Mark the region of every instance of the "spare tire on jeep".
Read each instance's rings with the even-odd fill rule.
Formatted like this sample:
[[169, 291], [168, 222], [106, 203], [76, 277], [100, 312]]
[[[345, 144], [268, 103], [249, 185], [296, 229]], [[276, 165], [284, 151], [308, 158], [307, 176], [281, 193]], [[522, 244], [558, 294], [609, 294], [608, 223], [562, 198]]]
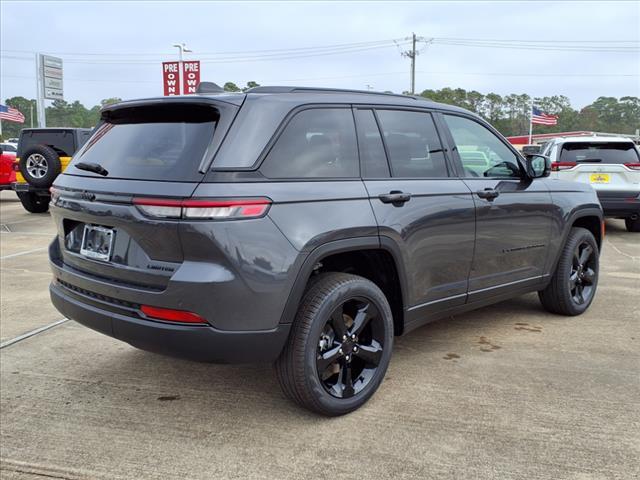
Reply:
[[20, 171], [27, 182], [32, 185], [38, 187], [49, 187], [61, 172], [61, 163], [58, 153], [52, 148], [46, 145], [34, 145], [26, 150], [21, 157], [19, 165]]

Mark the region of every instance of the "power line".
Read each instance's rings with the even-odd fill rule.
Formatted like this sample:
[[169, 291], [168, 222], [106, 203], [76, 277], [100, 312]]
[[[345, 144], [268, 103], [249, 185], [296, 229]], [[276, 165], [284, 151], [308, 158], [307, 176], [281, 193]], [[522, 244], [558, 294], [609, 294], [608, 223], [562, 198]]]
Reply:
[[[611, 53], [634, 53], [639, 51], [640, 40], [536, 40], [457, 37], [435, 37], [429, 40], [437, 44], [445, 45], [552, 51], [604, 52]], [[203, 60], [215, 63], [227, 63], [249, 61], [256, 61], [264, 59], [293, 59], [341, 53], [357, 52], [397, 45], [408, 45], [410, 38], [392, 39], [313, 46], [276, 49], [246, 50], [213, 52], [199, 52], [198, 56]], [[78, 57], [66, 59], [67, 62], [89, 64], [94, 63], [155, 63], [152, 58], [165, 59], [169, 53], [128, 52], [118, 53], [76, 52], [52, 52], [45, 53]], [[6, 58], [18, 59], [14, 54], [33, 54], [33, 51], [4, 49], [0, 51], [9, 53]]]
[[[226, 55], [251, 54], [275, 52], [277, 53], [336, 48], [367, 46], [378, 44], [387, 44], [392, 43], [397, 39], [389, 39], [387, 40], [380, 40], [364, 42], [357, 42], [338, 44], [333, 44], [321, 46], [299, 47], [280, 49], [246, 50], [214, 52], [199, 52], [200, 55]], [[164, 56], [168, 53], [133, 53], [129, 52], [117, 53], [101, 53], [87, 52], [83, 53], [75, 52], [57, 52], [51, 51], [46, 53], [54, 55], [87, 56]], [[12, 50], [2, 49], [2, 51], [17, 53], [33, 54], [38, 52], [26, 50]]]
[[[640, 77], [640, 74], [612, 73], [578, 73], [574, 72], [566, 73], [554, 73], [526, 72], [519, 73], [509, 72], [470, 72], [448, 71], [438, 71], [416, 70], [416, 74], [439, 75], [458, 75], [481, 76], [516, 77], [592, 77], [596, 78], [600, 77], [604, 78], [609, 77], [625, 77], [627, 78]], [[330, 80], [356, 78], [379, 76], [402, 75], [406, 72], [374, 72], [372, 73], [366, 73], [349, 75], [318, 77], [312, 77], [288, 79], [262, 80], [260, 82], [267, 83], [288, 82], [322, 80]], [[66, 77], [64, 81], [75, 82], [118, 83], [151, 84], [157, 84], [157, 81], [147, 80], [99, 79], [101, 78], [84, 78]], [[8, 78], [35, 79], [36, 76], [4, 74], [2, 78]]]

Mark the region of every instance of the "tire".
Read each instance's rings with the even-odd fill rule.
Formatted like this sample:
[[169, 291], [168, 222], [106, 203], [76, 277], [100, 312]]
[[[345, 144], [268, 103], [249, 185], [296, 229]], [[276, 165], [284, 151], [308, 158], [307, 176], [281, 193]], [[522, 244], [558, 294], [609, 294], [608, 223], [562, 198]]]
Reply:
[[543, 290], [538, 292], [541, 303], [546, 310], [553, 313], [570, 316], [580, 315], [588, 309], [596, 293], [599, 271], [599, 254], [597, 242], [591, 232], [583, 228], [572, 228], [561, 253], [556, 269], [548, 286]]
[[46, 188], [52, 185], [55, 179], [61, 172], [61, 164], [60, 159], [56, 151], [51, 147], [44, 145], [35, 145], [25, 151], [20, 160], [19, 165], [21, 173], [27, 182], [33, 186]]
[[393, 320], [391, 310], [384, 294], [373, 282], [355, 275], [340, 273], [326, 273], [320, 275], [303, 296], [286, 345], [275, 365], [278, 380], [285, 394], [296, 403], [314, 412], [329, 416], [338, 416], [354, 411], [368, 401], [378, 388], [384, 376], [390, 360], [393, 341]]
[[636, 233], [640, 231], [640, 216], [634, 219], [630, 218], [625, 218], [625, 224], [627, 231]]
[[23, 206], [28, 212], [33, 213], [44, 213], [48, 211], [50, 198], [49, 196], [40, 196], [32, 192], [16, 192]]

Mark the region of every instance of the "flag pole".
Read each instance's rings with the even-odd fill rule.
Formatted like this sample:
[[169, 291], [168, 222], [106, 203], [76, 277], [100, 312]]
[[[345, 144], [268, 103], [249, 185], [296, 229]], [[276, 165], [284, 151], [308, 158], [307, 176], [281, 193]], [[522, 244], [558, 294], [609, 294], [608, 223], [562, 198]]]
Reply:
[[531, 100], [530, 109], [530, 113], [529, 118], [530, 122], [529, 129], [529, 135], [528, 144], [531, 144], [532, 142], [532, 131], [533, 125], [532, 121], [533, 109], [533, 99]]

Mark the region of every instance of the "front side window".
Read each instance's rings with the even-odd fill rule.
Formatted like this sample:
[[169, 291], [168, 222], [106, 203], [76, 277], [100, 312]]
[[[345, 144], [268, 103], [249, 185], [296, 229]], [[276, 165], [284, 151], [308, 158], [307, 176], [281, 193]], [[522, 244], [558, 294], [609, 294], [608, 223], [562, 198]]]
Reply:
[[315, 108], [301, 111], [294, 116], [267, 155], [260, 171], [268, 178], [278, 179], [283, 178], [352, 178], [360, 176], [355, 128], [351, 110], [344, 108]]
[[517, 157], [496, 135], [484, 126], [477, 122], [464, 117], [452, 115], [444, 115], [445, 119], [453, 138], [464, 169], [465, 176], [470, 177], [515, 178], [519, 178], [521, 174], [520, 167]]
[[422, 112], [395, 110], [376, 110], [386, 145], [393, 177], [422, 178], [447, 177], [448, 173], [444, 153], [432, 118], [429, 113]]

